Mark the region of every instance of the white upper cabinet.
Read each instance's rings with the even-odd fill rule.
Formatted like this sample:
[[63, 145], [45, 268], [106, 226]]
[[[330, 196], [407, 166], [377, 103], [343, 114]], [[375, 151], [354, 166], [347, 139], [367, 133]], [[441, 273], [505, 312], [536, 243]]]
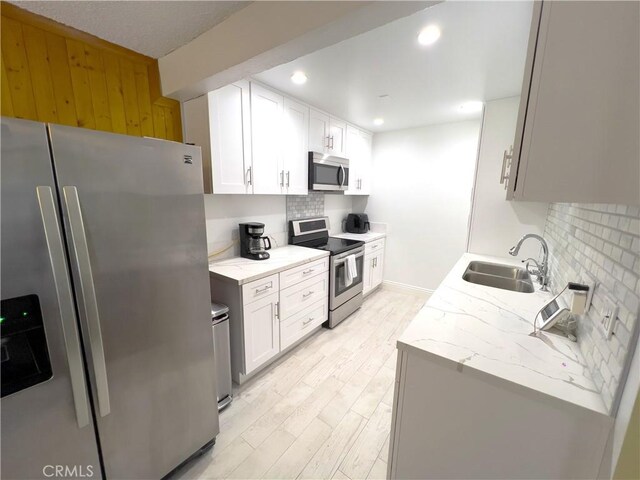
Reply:
[[309, 119], [309, 129], [308, 138], [310, 151], [322, 153], [327, 153], [330, 145], [330, 116], [324, 113], [310, 108]]
[[244, 194], [253, 192], [249, 181], [251, 165], [251, 138], [249, 81], [239, 81], [184, 103], [184, 116], [186, 137], [185, 141], [202, 147], [204, 186], [205, 193]]
[[333, 155], [342, 157], [346, 157], [346, 144], [347, 126], [346, 122], [319, 111], [312, 108], [310, 109], [309, 126], [309, 150], [311, 151]]
[[349, 160], [349, 187], [346, 193], [350, 195], [369, 195], [371, 190], [371, 173], [372, 135], [351, 125], [346, 125], [346, 142], [345, 155]]
[[347, 194], [364, 195], [370, 193], [371, 147], [371, 135], [343, 121], [254, 82], [242, 80], [184, 103], [185, 141], [202, 147], [204, 187], [205, 193], [228, 194], [279, 194], [306, 195], [308, 191], [308, 155], [310, 151], [350, 158], [350, 182]]
[[285, 97], [284, 102], [284, 123], [283, 127], [284, 133], [282, 143], [283, 151], [283, 162], [280, 169], [280, 185], [282, 193], [297, 195], [306, 195], [308, 191], [308, 180], [309, 122], [309, 107]]
[[361, 150], [360, 154], [359, 173], [359, 194], [364, 195], [368, 195], [371, 193], [372, 173], [373, 168], [372, 161], [372, 143], [373, 137], [371, 133], [360, 131], [360, 146]]
[[329, 124], [329, 149], [328, 153], [335, 156], [344, 157], [346, 156], [346, 131], [347, 125], [344, 121], [331, 117]]
[[346, 156], [349, 160], [349, 186], [346, 194], [356, 195], [359, 194], [359, 167], [361, 152], [361, 143], [360, 130], [351, 125], [347, 125], [345, 138], [346, 142]]
[[281, 170], [283, 150], [282, 146], [283, 138], [283, 118], [284, 96], [251, 82], [251, 127], [252, 149], [252, 168], [250, 179], [254, 194], [281, 194], [280, 174]]
[[511, 167], [508, 174], [507, 199], [538, 201], [640, 204], [640, 80], [640, 2], [555, 2], [535, 3], [523, 89]]

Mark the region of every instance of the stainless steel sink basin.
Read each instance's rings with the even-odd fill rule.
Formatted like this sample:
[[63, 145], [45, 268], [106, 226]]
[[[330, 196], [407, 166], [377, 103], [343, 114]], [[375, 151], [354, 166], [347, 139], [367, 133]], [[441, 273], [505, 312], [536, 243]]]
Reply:
[[477, 261], [471, 261], [466, 270], [474, 272], [518, 280], [531, 280], [529, 273], [525, 269], [513, 266]]
[[474, 261], [469, 264], [462, 277], [466, 281], [485, 286], [523, 293], [533, 293], [535, 290], [529, 274], [525, 269], [512, 266], [484, 262]]

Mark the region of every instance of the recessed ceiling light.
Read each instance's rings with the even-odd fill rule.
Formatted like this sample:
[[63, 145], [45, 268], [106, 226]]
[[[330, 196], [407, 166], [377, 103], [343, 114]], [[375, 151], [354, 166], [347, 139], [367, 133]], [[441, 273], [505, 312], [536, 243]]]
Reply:
[[373, 121], [374, 125], [379, 126], [384, 124], [384, 119], [382, 118], [375, 118]]
[[441, 36], [441, 32], [440, 28], [436, 25], [430, 25], [421, 30], [418, 36], [418, 42], [422, 45], [426, 45], [424, 46], [430, 45], [436, 42]]
[[479, 101], [469, 101], [460, 105], [459, 110], [464, 113], [474, 113], [482, 111], [483, 107], [483, 102]]
[[291, 75], [291, 81], [296, 84], [301, 85], [307, 82], [307, 77], [305, 73], [301, 71], [297, 71]]

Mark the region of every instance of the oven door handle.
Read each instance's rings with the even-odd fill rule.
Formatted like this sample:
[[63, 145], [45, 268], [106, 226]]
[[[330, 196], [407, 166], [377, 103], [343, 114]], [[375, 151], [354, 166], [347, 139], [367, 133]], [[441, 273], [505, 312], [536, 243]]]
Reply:
[[[344, 264], [348, 256], [342, 259], [334, 261], [334, 266], [338, 266]], [[364, 256], [364, 252], [362, 252], [360, 253], [355, 255], [355, 259], [360, 258]]]

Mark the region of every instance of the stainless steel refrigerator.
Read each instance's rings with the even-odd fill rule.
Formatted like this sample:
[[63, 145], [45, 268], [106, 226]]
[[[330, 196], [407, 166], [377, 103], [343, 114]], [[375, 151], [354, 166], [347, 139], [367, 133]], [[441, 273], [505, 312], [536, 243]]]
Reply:
[[43, 478], [62, 475], [136, 479], [160, 479], [217, 436], [219, 429], [216, 395], [200, 148], [180, 144], [7, 118], [1, 118], [1, 315], [2, 397], [1, 402], [2, 478]]

